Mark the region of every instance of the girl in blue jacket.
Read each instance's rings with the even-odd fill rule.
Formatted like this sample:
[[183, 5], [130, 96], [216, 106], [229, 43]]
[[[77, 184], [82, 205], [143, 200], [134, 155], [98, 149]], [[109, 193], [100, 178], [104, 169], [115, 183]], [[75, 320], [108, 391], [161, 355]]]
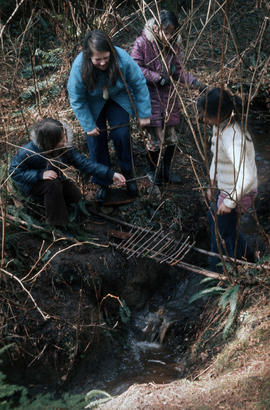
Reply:
[[50, 118], [45, 118], [34, 126], [31, 135], [31, 141], [24, 146], [20, 148], [16, 156], [12, 159], [9, 171], [11, 176], [22, 192], [23, 194], [32, 196], [43, 201], [45, 207], [47, 223], [51, 225], [67, 225], [69, 221], [68, 210], [67, 206], [72, 203], [78, 203], [82, 196], [80, 190], [71, 180], [66, 177], [64, 171], [68, 166], [72, 166], [84, 173], [108, 180], [110, 184], [114, 182], [121, 185], [125, 183], [125, 179], [123, 175], [115, 172], [104, 165], [91, 161], [73, 148], [72, 143], [73, 134], [71, 129], [66, 123]]
[[[98, 30], [88, 32], [83, 44], [83, 50], [76, 58], [72, 66], [68, 83], [68, 90], [70, 102], [76, 117], [86, 134], [90, 156], [92, 160], [109, 166], [110, 162], [108, 148], [106, 122], [108, 121], [110, 129], [110, 137], [114, 144], [120, 168], [127, 179], [132, 178], [132, 164], [130, 139], [129, 117], [137, 114], [140, 127], [150, 124], [151, 106], [149, 94], [145, 79], [140, 68], [129, 55], [121, 48], [112, 46], [111, 42], [103, 32]], [[109, 179], [97, 177], [92, 180], [100, 186], [97, 196], [98, 200], [105, 201]], [[137, 192], [137, 187], [135, 181], [127, 181], [127, 189], [134, 196]], [[132, 97], [134, 104], [130, 101]]]

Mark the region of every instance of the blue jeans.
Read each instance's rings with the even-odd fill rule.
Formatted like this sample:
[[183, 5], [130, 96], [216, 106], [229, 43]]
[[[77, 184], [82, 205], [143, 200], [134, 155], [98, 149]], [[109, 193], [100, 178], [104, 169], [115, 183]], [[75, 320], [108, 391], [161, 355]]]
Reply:
[[[240, 215], [234, 208], [229, 214], [217, 215], [217, 221], [219, 234], [221, 238], [220, 243], [223, 254], [227, 256], [234, 257], [240, 260], [243, 256], [247, 257], [251, 256], [251, 252], [243, 235], [239, 232], [238, 227]], [[210, 225], [211, 233], [211, 251], [217, 253], [218, 253], [218, 249], [215, 231], [214, 208], [211, 203], [211, 212], [209, 209], [208, 216], [208, 220]], [[213, 271], [222, 272], [222, 266], [215, 266], [219, 263], [221, 263], [221, 259], [216, 257], [210, 257], [210, 269]], [[225, 246], [222, 245], [221, 240], [225, 242]]]
[[[108, 137], [106, 129], [106, 119], [108, 122], [110, 127], [129, 123], [129, 115], [122, 107], [112, 100], [110, 98], [104, 106], [96, 122], [97, 127], [103, 130], [98, 136], [87, 136], [87, 143], [90, 154], [91, 160], [106, 165], [110, 167], [110, 162], [108, 146]], [[118, 160], [118, 163], [123, 173], [127, 175], [132, 173], [131, 151], [130, 140], [130, 130], [129, 125], [111, 130], [110, 133], [110, 137], [113, 141]], [[93, 176], [92, 181], [102, 186], [107, 186], [111, 183], [109, 179], [101, 179]]]

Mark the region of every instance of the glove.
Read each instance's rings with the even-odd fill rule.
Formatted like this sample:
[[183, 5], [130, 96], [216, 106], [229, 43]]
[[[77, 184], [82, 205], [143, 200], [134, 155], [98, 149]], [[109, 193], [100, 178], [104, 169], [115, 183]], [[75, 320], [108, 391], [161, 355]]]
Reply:
[[192, 82], [192, 86], [195, 88], [198, 88], [200, 92], [204, 91], [207, 87], [205, 84], [201, 83], [196, 79]]
[[202, 92], [206, 90], [207, 86], [208, 85], [202, 84], [200, 84], [199, 89], [200, 92]]
[[168, 78], [164, 77], [163, 77], [159, 80], [159, 84], [162, 86], [164, 86], [170, 84], [170, 80]]

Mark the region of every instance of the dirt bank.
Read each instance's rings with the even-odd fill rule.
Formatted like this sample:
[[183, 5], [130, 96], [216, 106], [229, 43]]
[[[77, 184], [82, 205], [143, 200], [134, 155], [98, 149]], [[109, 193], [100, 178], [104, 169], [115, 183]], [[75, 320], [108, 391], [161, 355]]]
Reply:
[[153, 410], [168, 409], [203, 409], [207, 410], [214, 409], [269, 409], [270, 403], [270, 354], [269, 349], [270, 327], [269, 293], [263, 297], [261, 296], [259, 302], [241, 312], [238, 324], [238, 330], [230, 342], [195, 376], [195, 380], [189, 379], [184, 379], [163, 385], [152, 383], [131, 386], [127, 391], [118, 397], [114, 398], [98, 408], [116, 410], [140, 410], [149, 409]]

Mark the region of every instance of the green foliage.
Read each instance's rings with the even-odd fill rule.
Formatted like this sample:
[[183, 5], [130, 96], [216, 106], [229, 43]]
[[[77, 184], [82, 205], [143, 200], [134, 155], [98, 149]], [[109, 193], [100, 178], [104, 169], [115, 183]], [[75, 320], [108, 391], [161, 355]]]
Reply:
[[61, 90], [60, 85], [59, 87], [56, 83], [57, 79], [55, 75], [52, 75], [49, 79], [42, 81], [37, 82], [35, 85], [31, 86], [28, 87], [27, 90], [23, 92], [21, 96], [25, 100], [33, 99], [34, 98], [38, 98], [39, 93], [47, 93], [43, 97], [40, 102], [45, 104], [48, 100], [48, 98], [54, 99], [58, 96]]
[[[97, 390], [92, 390], [86, 394], [85, 400], [88, 402], [89, 402], [85, 407], [85, 408], [94, 409], [95, 407], [112, 399], [112, 396], [106, 392], [105, 391]], [[99, 396], [104, 396], [99, 398], [98, 399]]]
[[205, 296], [211, 296], [219, 294], [222, 294], [224, 291], [225, 290], [221, 287], [217, 286], [213, 286], [213, 287], [201, 290], [195, 294], [189, 299], [189, 303], [192, 303], [197, 300]]
[[24, 78], [28, 79], [32, 78], [33, 74], [34, 73], [38, 75], [45, 74], [43, 73], [51, 70], [55, 70], [55, 64], [51, 63], [46, 63], [41, 65], [31, 66], [31, 64], [29, 62], [22, 71], [23, 72], [21, 72]]
[[229, 302], [230, 308], [230, 313], [227, 321], [224, 328], [223, 333], [224, 338], [226, 338], [231, 327], [236, 317], [237, 306], [237, 302], [239, 289], [239, 285], [237, 283], [237, 285], [229, 287], [224, 293], [221, 297], [219, 301], [219, 307], [220, 305], [223, 311], [226, 307]]
[[52, 71], [54, 72], [58, 70], [62, 63], [61, 56], [62, 52], [62, 48], [57, 48], [52, 50], [46, 51], [40, 49], [36, 49], [34, 56], [35, 56], [35, 65], [28, 63], [26, 65], [21, 72], [24, 78], [29, 79], [34, 78], [35, 84], [28, 87], [20, 96], [25, 100], [33, 100], [37, 103], [42, 104], [47, 104], [51, 100], [55, 99], [61, 91], [61, 86], [56, 83], [60, 79], [54, 74], [42, 81], [42, 77]]
[[[237, 302], [239, 290], [239, 285], [237, 284], [226, 288], [219, 286], [213, 286], [203, 289], [196, 293], [189, 299], [189, 303], [192, 303], [197, 300], [205, 296], [215, 296], [220, 295], [218, 305], [224, 311], [228, 304], [230, 308], [230, 312], [227, 320], [223, 330], [223, 337], [226, 338], [230, 329], [236, 318], [237, 310]], [[203, 283], [212, 284], [215, 279], [209, 278], [205, 278], [200, 282]]]
[[24, 78], [28, 79], [33, 78], [34, 74], [41, 75], [49, 71], [54, 71], [58, 70], [62, 63], [61, 55], [62, 53], [62, 48], [57, 48], [46, 51], [40, 49], [36, 49], [34, 54], [36, 63], [37, 64], [33, 65], [28, 62], [22, 70], [21, 73]]
[[77, 218], [83, 217], [87, 217], [87, 218], [91, 217], [86, 207], [86, 201], [84, 200], [80, 200], [79, 202], [75, 204], [71, 204], [70, 218], [70, 222], [74, 222], [79, 219]]
[[[27, 394], [27, 389], [24, 387], [6, 383], [6, 377], [0, 370], [0, 410], [7, 410], [11, 409], [24, 410], [45, 410], [61, 408], [78, 410], [85, 408], [85, 402], [86, 398], [82, 395], [74, 395], [66, 394], [60, 399], [54, 400], [50, 394], [42, 395], [43, 394], [38, 395], [33, 399], [29, 398]], [[8, 345], [1, 349], [0, 350], [0, 355], [2, 355], [6, 350], [13, 345]], [[0, 365], [2, 362], [0, 359]]]
[[128, 322], [130, 319], [131, 314], [130, 310], [127, 305], [124, 299], [121, 300], [122, 304], [121, 306], [120, 304], [119, 311], [121, 319], [124, 324], [128, 323]]
[[[13, 403], [13, 397], [16, 395], [20, 394], [22, 399], [24, 400], [26, 395], [26, 389], [22, 387], [15, 385], [7, 384], [5, 380], [6, 376], [0, 371], [0, 409], [6, 410], [12, 408], [10, 403]], [[0, 355], [2, 355], [6, 350], [12, 346], [13, 345], [8, 345], [1, 349], [0, 350]], [[0, 365], [2, 362], [2, 360], [0, 360]]]

